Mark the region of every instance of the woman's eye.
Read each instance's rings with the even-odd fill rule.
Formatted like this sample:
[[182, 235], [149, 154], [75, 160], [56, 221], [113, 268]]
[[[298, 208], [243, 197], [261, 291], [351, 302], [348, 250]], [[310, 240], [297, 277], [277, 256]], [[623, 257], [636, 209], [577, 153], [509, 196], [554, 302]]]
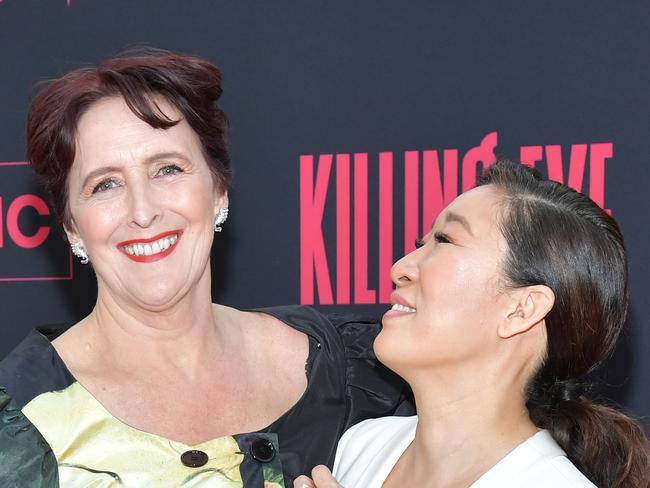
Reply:
[[103, 180], [94, 187], [92, 191], [93, 194], [109, 190], [118, 186], [118, 184], [116, 180], [112, 178], [108, 178], [110, 179]]
[[417, 238], [415, 241], [415, 248], [418, 249], [424, 246], [425, 244], [425, 243], [421, 238]]
[[451, 242], [447, 236], [445, 234], [441, 233], [436, 233], [435, 232], [434, 237], [435, 242], [440, 243], [449, 243]]
[[163, 167], [158, 171], [158, 175], [165, 176], [181, 173], [183, 171], [176, 165], [171, 164], [173, 165], [168, 165]]

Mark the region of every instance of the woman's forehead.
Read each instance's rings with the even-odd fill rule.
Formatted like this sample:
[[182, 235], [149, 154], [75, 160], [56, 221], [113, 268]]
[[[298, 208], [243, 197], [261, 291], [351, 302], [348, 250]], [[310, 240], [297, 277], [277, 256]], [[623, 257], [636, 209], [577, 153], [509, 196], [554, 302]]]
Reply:
[[493, 227], [496, 222], [497, 214], [502, 198], [501, 193], [492, 185], [485, 185], [467, 191], [459, 196], [446, 207], [436, 219], [433, 226], [440, 226], [449, 223], [455, 223], [460, 225], [467, 230], [469, 234], [475, 234], [475, 231], [486, 230]]
[[[102, 165], [114, 163], [113, 159], [128, 158], [145, 158], [154, 153], [191, 152], [200, 151], [200, 140], [184, 119], [177, 124], [166, 129], [156, 129], [137, 117], [121, 98], [115, 97], [97, 102], [80, 118], [77, 128], [77, 134], [75, 162], [89, 159]], [[172, 121], [182, 118], [174, 108], [163, 100], [160, 100], [160, 108]]]
[[[152, 134], [166, 132], [154, 128], [135, 114], [122, 97], [108, 97], [100, 100], [91, 105], [80, 117], [77, 124], [77, 141], [91, 137], [95, 139], [103, 139], [108, 138], [117, 133], [126, 125], [132, 130], [137, 128], [146, 132], [150, 130]], [[152, 100], [152, 107], [161, 113], [162, 117], [171, 121], [179, 121], [183, 118], [176, 108], [164, 99], [159, 97]]]

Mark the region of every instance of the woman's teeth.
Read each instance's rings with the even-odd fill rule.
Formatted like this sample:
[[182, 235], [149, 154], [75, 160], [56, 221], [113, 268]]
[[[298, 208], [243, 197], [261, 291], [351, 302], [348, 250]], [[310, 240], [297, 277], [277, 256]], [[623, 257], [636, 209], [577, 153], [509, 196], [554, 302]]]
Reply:
[[393, 305], [392, 304], [391, 310], [394, 310], [404, 312], [412, 313], [416, 312], [416, 309], [411, 307], [405, 306], [397, 303]]
[[127, 254], [135, 256], [148, 256], [162, 252], [166, 250], [174, 244], [178, 239], [178, 235], [171, 235], [150, 243], [141, 244], [137, 243], [124, 246], [123, 249]]

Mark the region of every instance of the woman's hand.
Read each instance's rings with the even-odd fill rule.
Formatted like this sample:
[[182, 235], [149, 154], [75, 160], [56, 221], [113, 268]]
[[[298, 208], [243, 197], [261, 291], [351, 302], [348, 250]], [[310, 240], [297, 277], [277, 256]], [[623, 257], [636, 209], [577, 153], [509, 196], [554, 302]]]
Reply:
[[300, 476], [294, 480], [293, 488], [343, 488], [332, 475], [329, 469], [325, 465], [320, 465], [313, 468], [312, 473], [312, 479], [304, 475]]

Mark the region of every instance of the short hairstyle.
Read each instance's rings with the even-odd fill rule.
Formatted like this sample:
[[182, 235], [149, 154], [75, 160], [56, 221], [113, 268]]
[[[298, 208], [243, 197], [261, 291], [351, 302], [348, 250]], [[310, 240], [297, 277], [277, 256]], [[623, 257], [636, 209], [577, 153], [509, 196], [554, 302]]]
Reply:
[[136, 116], [154, 128], [164, 130], [177, 124], [180, 120], [172, 120], [161, 111], [154, 99], [160, 96], [177, 109], [198, 136], [206, 159], [218, 187], [223, 191], [228, 189], [232, 175], [226, 139], [227, 122], [225, 114], [217, 103], [222, 93], [221, 74], [215, 64], [201, 58], [154, 49], [140, 49], [106, 60], [96, 67], [88, 67], [75, 70], [51, 82], [34, 98], [29, 112], [27, 126], [27, 156], [51, 197], [54, 209], [64, 224], [70, 224], [68, 204], [68, 176], [75, 157], [77, 126], [80, 117], [96, 102], [107, 97], [121, 97]]

